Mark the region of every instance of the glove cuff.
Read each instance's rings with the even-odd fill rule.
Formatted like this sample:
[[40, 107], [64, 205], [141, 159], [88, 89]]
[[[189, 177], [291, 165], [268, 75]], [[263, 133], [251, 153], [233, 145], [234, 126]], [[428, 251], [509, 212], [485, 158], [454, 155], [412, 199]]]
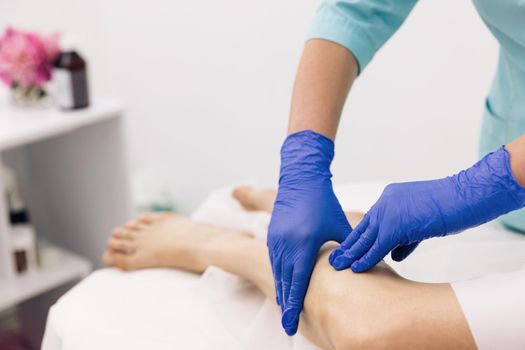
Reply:
[[507, 150], [505, 146], [502, 146], [496, 153], [501, 151], [503, 155], [504, 163], [506, 172], [506, 180], [509, 190], [510, 195], [513, 199], [517, 209], [521, 208], [525, 206], [525, 189], [517, 180], [514, 176], [510, 164], [510, 155]]
[[281, 148], [281, 160], [280, 177], [279, 182], [294, 181], [300, 180], [305, 181], [309, 179], [330, 179], [332, 176], [329, 169], [334, 156], [334, 142], [330, 139], [319, 133], [309, 130], [304, 130], [288, 135]]
[[[510, 157], [508, 151], [503, 146], [496, 151], [489, 153], [472, 167], [456, 175], [451, 178], [456, 185], [458, 196], [457, 201], [466, 201], [470, 210], [452, 223], [448, 222], [449, 230], [456, 232], [460, 230], [482, 224], [512, 211], [516, 210], [525, 206], [525, 188], [518, 183], [512, 173], [510, 165]], [[450, 215], [452, 218], [456, 215]]]

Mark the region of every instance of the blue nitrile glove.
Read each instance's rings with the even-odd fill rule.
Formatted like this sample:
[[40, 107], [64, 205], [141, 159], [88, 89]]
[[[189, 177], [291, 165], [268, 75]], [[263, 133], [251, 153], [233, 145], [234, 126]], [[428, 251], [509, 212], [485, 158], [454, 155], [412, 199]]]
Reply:
[[283, 327], [288, 335], [293, 335], [297, 331], [299, 316], [303, 306], [304, 299], [319, 249], [326, 242], [332, 240], [342, 242], [352, 230], [332, 189], [331, 176], [329, 168], [334, 155], [334, 143], [328, 138], [316, 132], [306, 130], [289, 135], [281, 148], [281, 166], [278, 191], [268, 231], [268, 245], [275, 282], [277, 303], [281, 306]]
[[417, 246], [424, 239], [456, 233], [468, 228], [483, 224], [501, 215], [525, 206], [525, 189], [516, 181], [511, 172], [508, 151], [503, 147], [495, 152], [490, 153], [473, 166], [451, 177], [437, 180], [391, 184], [386, 187], [379, 199], [343, 243], [340, 247], [333, 251], [329, 260], [333, 267], [339, 270], [350, 267], [355, 272], [363, 272], [373, 267], [390, 252], [393, 260], [400, 261], [406, 258]]

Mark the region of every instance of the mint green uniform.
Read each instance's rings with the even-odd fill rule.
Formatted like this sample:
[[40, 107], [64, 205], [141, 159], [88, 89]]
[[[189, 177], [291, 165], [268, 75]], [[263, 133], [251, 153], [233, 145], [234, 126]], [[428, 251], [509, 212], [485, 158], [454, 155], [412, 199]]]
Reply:
[[[486, 100], [480, 142], [480, 151], [483, 155], [525, 134], [525, 0], [473, 0], [481, 17], [500, 44], [499, 62], [492, 86]], [[363, 71], [374, 55], [402, 24], [418, 0], [326, 0], [317, 11], [308, 38], [319, 38], [335, 42], [345, 47], [353, 53], [359, 65], [360, 72]], [[525, 231], [525, 208], [501, 217], [501, 221], [510, 228]]]

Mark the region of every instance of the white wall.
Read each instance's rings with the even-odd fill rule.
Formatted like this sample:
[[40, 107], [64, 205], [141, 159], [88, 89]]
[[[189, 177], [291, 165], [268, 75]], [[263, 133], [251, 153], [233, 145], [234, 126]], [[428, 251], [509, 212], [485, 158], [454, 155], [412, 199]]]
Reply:
[[[121, 97], [128, 102], [128, 118], [127, 131], [131, 171], [141, 183], [159, 183], [169, 188], [183, 211], [188, 212], [214, 187], [248, 180], [272, 186], [277, 180], [279, 147], [285, 135], [291, 88], [304, 37], [319, 0], [268, 1], [243, 0], [203, 1], [160, 1], [1, 0], [0, 9], [0, 26], [11, 24], [31, 29], [58, 30], [83, 34], [82, 51], [90, 61], [92, 85], [95, 94]], [[484, 97], [489, 85], [496, 61], [496, 45], [469, 1], [445, 0], [426, 0], [419, 3], [405, 25], [377, 56], [359, 80], [347, 105], [338, 137], [336, 161], [333, 168], [336, 182], [389, 178], [399, 180], [444, 176], [472, 163], [477, 158], [477, 143]]]

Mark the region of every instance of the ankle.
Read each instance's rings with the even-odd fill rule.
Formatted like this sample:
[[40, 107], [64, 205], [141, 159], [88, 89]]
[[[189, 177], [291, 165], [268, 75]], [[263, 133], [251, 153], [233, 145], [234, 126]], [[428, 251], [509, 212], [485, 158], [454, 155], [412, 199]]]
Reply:
[[209, 237], [203, 244], [199, 254], [199, 258], [207, 267], [213, 265], [228, 270], [228, 261], [231, 260], [231, 255], [236, 253], [239, 251], [239, 247], [253, 240], [255, 238], [251, 234], [242, 232], [228, 231], [224, 231]]

